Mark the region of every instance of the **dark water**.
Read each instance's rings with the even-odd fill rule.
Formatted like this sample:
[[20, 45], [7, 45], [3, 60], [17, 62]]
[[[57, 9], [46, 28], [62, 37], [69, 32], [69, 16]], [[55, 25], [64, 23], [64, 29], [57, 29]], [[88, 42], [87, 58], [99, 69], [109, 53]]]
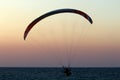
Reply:
[[62, 68], [0, 68], [0, 80], [120, 80], [120, 68], [74, 68], [70, 69], [72, 70], [72, 75], [67, 77], [67, 76], [64, 75], [63, 70]]

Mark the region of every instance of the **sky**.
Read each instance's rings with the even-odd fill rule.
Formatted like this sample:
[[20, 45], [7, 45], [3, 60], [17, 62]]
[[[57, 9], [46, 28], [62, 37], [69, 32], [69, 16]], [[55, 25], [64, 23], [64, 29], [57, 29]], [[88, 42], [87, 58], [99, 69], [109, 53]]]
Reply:
[[[120, 0], [66, 0], [0, 0], [0, 67], [60, 67], [64, 65], [68, 66], [69, 62], [71, 66], [76, 67], [120, 67], [120, 21], [120, 9], [119, 11], [120, 4]], [[60, 14], [49, 17], [43, 20], [37, 24], [35, 26], [30, 32], [26, 40], [23, 39], [23, 35], [25, 30], [29, 23], [41, 15], [47, 12], [58, 9], [62, 9], [60, 8], [68, 8], [77, 9], [83, 11], [89, 15], [93, 20], [93, 24], [91, 24], [81, 16], [73, 14]]]

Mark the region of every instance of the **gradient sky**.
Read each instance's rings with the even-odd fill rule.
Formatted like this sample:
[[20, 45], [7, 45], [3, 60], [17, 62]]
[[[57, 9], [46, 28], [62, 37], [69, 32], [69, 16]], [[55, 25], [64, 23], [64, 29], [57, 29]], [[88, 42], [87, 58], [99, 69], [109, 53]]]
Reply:
[[[72, 66], [81, 67], [120, 67], [120, 21], [120, 0], [1, 0], [0, 3], [0, 67], [4, 67], [4, 66], [8, 67], [10, 66], [17, 67], [15, 66], [22, 67], [33, 67], [54, 66], [58, 66], [67, 65], [70, 57], [71, 63]], [[85, 12], [91, 16], [93, 20], [93, 24], [92, 25], [87, 21], [83, 18], [77, 15], [69, 14], [61, 14], [53, 16], [50, 17], [44, 20], [40, 23], [38, 23], [34, 29], [32, 29], [26, 41], [23, 40], [23, 34], [28, 24], [36, 18], [44, 13], [57, 9], [61, 9], [59, 8], [73, 8], [78, 9]], [[66, 53], [67, 49], [70, 51], [70, 45], [72, 45], [73, 46], [71, 51], [73, 51], [70, 53]], [[75, 27], [74, 29], [73, 31], [73, 26]], [[74, 40], [69, 40], [69, 39], [73, 39]]]

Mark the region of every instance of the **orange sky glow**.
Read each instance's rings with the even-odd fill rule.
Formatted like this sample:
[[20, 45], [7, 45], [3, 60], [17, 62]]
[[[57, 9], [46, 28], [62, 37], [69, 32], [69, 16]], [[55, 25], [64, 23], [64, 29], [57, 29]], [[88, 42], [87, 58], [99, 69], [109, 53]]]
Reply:
[[[111, 0], [103, 0], [97, 1], [95, 0], [91, 1], [83, 0], [85, 1], [73, 0], [59, 0], [61, 1], [53, 0], [54, 1], [46, 0], [35, 0], [37, 1], [31, 0], [22, 0], [18, 1], [14, 0], [11, 1], [7, 0], [3, 0], [5, 1], [0, 1], [0, 11], [1, 9], [0, 19], [0, 67], [10, 67], [8, 66], [17, 67], [52, 67], [61, 67], [62, 65], [66, 65], [70, 62], [72, 67], [119, 67], [120, 55], [120, 10], [116, 9], [120, 7], [120, 1], [118, 0], [115, 1]], [[69, 13], [59, 14], [52, 16], [49, 17], [43, 20], [34, 26], [34, 27], [30, 32], [26, 40], [23, 39], [23, 35], [25, 30], [29, 23], [41, 15], [47, 12], [58, 9], [62, 9], [60, 8], [73, 8], [78, 9], [85, 12], [91, 16], [93, 20], [93, 24], [91, 24], [85, 19], [81, 16], [74, 14]]]

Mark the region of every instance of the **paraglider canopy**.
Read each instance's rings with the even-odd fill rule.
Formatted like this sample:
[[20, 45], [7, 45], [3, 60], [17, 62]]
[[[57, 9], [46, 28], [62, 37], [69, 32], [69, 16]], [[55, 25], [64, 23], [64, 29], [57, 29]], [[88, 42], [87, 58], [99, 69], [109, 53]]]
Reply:
[[89, 17], [86, 13], [79, 10], [73, 9], [59, 9], [57, 10], [51, 11], [47, 13], [42, 15], [31, 22], [26, 29], [24, 33], [24, 40], [25, 40], [29, 32], [33, 27], [34, 25], [43, 19], [49, 16], [60, 13], [74, 13], [82, 16], [86, 19], [92, 24], [93, 22], [90, 16]]

